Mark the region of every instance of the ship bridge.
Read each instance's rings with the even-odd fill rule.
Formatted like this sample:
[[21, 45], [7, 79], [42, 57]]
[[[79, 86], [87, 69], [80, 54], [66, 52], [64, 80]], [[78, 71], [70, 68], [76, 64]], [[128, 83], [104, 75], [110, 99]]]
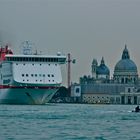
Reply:
[[9, 61], [14, 62], [12, 61], [16, 62], [14, 61], [19, 62], [46, 62], [51, 63], [49, 62], [54, 63], [65, 64], [66, 62], [66, 56], [53, 56], [49, 55], [51, 56], [41, 55], [6, 55], [6, 61]]

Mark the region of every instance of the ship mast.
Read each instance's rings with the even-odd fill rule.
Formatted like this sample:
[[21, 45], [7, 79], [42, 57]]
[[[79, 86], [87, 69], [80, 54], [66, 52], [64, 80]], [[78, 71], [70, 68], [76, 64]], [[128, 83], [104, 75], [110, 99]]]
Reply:
[[67, 76], [67, 87], [69, 90], [69, 94], [70, 94], [71, 80], [71, 63], [75, 64], [74, 63], [77, 61], [75, 59], [71, 59], [71, 55], [72, 54], [68, 53], [68, 58], [67, 63], [68, 63]]
[[68, 54], [68, 79], [67, 77], [68, 81], [66, 82], [68, 82], [67, 85], [69, 89], [71, 82], [71, 56], [69, 52]]

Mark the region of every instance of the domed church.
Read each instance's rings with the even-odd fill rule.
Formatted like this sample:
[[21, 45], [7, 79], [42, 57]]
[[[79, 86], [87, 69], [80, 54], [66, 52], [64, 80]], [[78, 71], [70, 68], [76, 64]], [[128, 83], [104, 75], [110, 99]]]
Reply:
[[121, 60], [117, 63], [114, 69], [114, 73], [113, 78], [115, 83], [128, 84], [130, 83], [131, 84], [133, 83], [134, 84], [138, 82], [138, 73], [136, 64], [130, 59], [129, 51], [128, 50], [126, 45], [125, 44], [125, 49], [123, 51]]
[[97, 59], [93, 59], [91, 67], [91, 72], [92, 76], [89, 75], [87, 76], [80, 77], [78, 85], [72, 85], [71, 92], [74, 96], [75, 91], [76, 88], [80, 88], [81, 93], [81, 97], [80, 95], [81, 102], [87, 103], [91, 103], [96, 104], [96, 103], [111, 104], [140, 104], [140, 80], [138, 76], [138, 72], [137, 67], [134, 61], [132, 60], [131, 60], [129, 52], [126, 45], [122, 53], [121, 59], [117, 62], [114, 68], [114, 72], [113, 77], [114, 78], [110, 79], [110, 71], [108, 67], [106, 65], [103, 57], [102, 57], [100, 65], [98, 65]]

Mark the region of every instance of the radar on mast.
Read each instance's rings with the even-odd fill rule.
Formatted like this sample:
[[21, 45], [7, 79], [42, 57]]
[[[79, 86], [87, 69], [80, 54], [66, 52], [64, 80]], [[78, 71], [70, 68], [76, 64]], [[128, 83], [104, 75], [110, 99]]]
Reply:
[[24, 41], [21, 45], [21, 53], [25, 55], [31, 55], [32, 53], [32, 48], [33, 44], [29, 41]]

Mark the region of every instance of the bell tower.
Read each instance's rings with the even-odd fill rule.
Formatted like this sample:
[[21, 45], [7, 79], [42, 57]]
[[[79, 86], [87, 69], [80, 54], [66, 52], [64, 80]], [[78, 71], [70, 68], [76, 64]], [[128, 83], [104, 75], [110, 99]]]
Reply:
[[92, 74], [92, 77], [96, 79], [96, 72], [98, 65], [98, 63], [96, 59], [93, 59], [91, 69], [92, 67], [92, 72], [91, 70]]

